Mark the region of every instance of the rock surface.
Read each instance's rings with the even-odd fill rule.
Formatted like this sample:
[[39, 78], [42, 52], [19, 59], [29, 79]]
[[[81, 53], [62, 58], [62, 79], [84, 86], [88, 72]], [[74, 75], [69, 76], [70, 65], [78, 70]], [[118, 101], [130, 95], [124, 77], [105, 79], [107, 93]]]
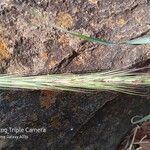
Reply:
[[[92, 72], [106, 70], [110, 70], [127, 66], [131, 68], [144, 67], [150, 65], [150, 46], [146, 45], [142, 46], [104, 46], [81, 40], [52, 28], [51, 23], [55, 21], [55, 24], [68, 29], [96, 37], [112, 41], [121, 41], [150, 35], [150, 4], [145, 0], [80, 0], [76, 1], [70, 0], [0, 0], [0, 69], [1, 73], [16, 73], [22, 75], [42, 74], [53, 73], [81, 72]], [[1, 92], [2, 94], [0, 100], [1, 128], [12, 127], [32, 127], [36, 128], [45, 127], [47, 130], [46, 134], [42, 133], [38, 134], [29, 134], [29, 139], [25, 140], [7, 139], [8, 140], [1, 139], [0, 145], [0, 149], [12, 150], [13, 149], [34, 149], [38, 150], [57, 149], [88, 149], [93, 150], [95, 149], [112, 150], [116, 149], [121, 139], [131, 129], [130, 118], [137, 114], [143, 115], [149, 113], [148, 109], [150, 97], [146, 97], [121, 95], [117, 93], [102, 92], [88, 93], [80, 93], [53, 91], [21, 91], [10, 90]]]

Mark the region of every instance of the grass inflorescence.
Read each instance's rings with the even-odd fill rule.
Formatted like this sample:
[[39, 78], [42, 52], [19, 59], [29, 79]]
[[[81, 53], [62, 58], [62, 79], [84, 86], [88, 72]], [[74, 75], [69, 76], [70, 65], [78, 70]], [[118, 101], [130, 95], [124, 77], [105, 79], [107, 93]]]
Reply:
[[54, 74], [50, 75], [32, 76], [28, 76], [6, 75], [0, 75], [0, 87], [1, 89], [6, 88], [29, 89], [34, 90], [48, 90], [52, 89], [70, 91], [91, 91], [95, 90], [95, 91], [99, 90], [114, 91], [126, 93], [131, 94], [138, 94], [141, 92], [138, 90], [144, 87], [150, 86], [150, 74], [148, 73], [142, 73], [132, 72], [135, 70], [116, 71], [118, 70], [114, 71], [109, 71], [96, 73], [76, 74]]

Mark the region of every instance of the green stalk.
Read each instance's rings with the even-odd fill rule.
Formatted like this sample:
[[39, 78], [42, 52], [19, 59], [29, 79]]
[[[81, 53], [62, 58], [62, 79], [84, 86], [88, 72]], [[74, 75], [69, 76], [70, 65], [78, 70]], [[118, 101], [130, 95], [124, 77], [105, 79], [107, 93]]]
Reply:
[[107, 41], [100, 39], [91, 37], [78, 33], [67, 32], [76, 37], [78, 37], [82, 39], [86, 40], [90, 42], [95, 42], [100, 44], [109, 46], [112, 45], [120, 45], [124, 44], [129, 45], [141, 45], [150, 44], [150, 37], [137, 38], [132, 40], [128, 40], [123, 42], [118, 42], [118, 43]]
[[0, 87], [1, 89], [8, 88], [25, 89], [38, 90], [50, 90], [52, 89], [70, 91], [84, 91], [99, 90], [114, 91], [131, 94], [143, 94], [136, 90], [137, 89], [141, 89], [139, 88], [150, 86], [150, 74], [146, 73], [133, 73], [130, 71], [109, 71], [107, 72], [98, 73], [78, 74], [57, 74], [47, 75], [35, 76], [31, 76], [25, 77], [27, 76], [7, 75], [0, 75]]
[[150, 44], [150, 37], [146, 37], [136, 38], [131, 40], [127, 40], [122, 42], [115, 43], [117, 42], [112, 42], [97, 38], [92, 37], [79, 33], [71, 31], [68, 30], [63, 28], [51, 23], [51, 25], [50, 23], [51, 27], [53, 27], [61, 31], [69, 34], [84, 40], [86, 40], [90, 42], [93, 42], [98, 43], [104, 45], [110, 46], [113, 45], [120, 45], [124, 44], [129, 45], [141, 45]]
[[[145, 122], [150, 120], [150, 114], [144, 117], [140, 116], [136, 116], [132, 117], [131, 122], [132, 124], [136, 124]], [[136, 120], [135, 121], [135, 119], [136, 119]]]
[[114, 45], [115, 43], [103, 40], [104, 39], [100, 39], [87, 36], [82, 34], [69, 32], [71, 35], [75, 36], [88, 41], [93, 42], [94, 42], [105, 45]]

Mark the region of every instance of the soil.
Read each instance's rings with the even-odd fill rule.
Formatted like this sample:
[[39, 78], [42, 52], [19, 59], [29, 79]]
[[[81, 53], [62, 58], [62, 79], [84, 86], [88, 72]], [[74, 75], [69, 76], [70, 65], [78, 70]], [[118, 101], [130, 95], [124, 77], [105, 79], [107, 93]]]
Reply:
[[[58, 25], [67, 29], [111, 41], [121, 41], [150, 35], [150, 9], [150, 5], [147, 0], [51, 0], [0, 0], [0, 70], [1, 74], [6, 73], [10, 73], [22, 75], [36, 75], [52, 73], [74, 73], [93, 72], [107, 70], [120, 69], [124, 67], [133, 68], [145, 67], [150, 65], [150, 45], [125, 46], [127, 45], [115, 46], [105, 46], [89, 42], [76, 38], [52, 28], [51, 23]], [[0, 105], [0, 128], [13, 127], [31, 127], [37, 128], [44, 127], [47, 129], [46, 134], [29, 134], [29, 140], [21, 139], [18, 140], [14, 139], [0, 140], [0, 149], [4, 150], [29, 149], [35, 150], [60, 149], [77, 149], [94, 150], [98, 149], [107, 150], [116, 150], [123, 137], [134, 127], [129, 120], [135, 115], [144, 115], [149, 114], [150, 96], [145, 97], [137, 96], [131, 96], [124, 94], [109, 92], [79, 93], [72, 92], [50, 91], [28, 91], [26, 90], [18, 91], [12, 90], [1, 90]]]

